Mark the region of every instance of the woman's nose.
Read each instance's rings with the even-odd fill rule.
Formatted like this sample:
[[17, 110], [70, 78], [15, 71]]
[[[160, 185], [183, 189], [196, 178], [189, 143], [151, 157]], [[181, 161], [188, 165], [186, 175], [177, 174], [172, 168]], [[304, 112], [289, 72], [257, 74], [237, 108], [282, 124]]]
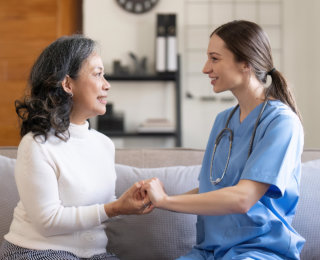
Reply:
[[104, 76], [104, 78], [103, 81], [104, 79], [103, 85], [103, 89], [108, 90], [112, 87], [111, 86], [110, 84]]
[[203, 73], [206, 74], [210, 73], [210, 70], [209, 65], [207, 60], [202, 70]]

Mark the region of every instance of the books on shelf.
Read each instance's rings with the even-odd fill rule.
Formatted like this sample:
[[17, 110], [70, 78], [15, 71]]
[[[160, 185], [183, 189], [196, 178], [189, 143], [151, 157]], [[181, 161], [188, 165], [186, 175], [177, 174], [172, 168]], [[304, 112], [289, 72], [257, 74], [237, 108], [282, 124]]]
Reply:
[[137, 128], [138, 133], [171, 133], [175, 131], [175, 127], [168, 119], [162, 118], [152, 118], [148, 119], [139, 125], [138, 130]]

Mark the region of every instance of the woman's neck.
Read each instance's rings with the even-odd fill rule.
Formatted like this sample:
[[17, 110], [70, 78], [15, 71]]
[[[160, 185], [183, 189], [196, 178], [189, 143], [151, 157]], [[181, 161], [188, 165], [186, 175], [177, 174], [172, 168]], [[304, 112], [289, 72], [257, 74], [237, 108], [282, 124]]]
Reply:
[[234, 91], [233, 93], [236, 98], [237, 98], [240, 108], [240, 122], [242, 122], [250, 113], [254, 108], [260, 104], [265, 101], [265, 89], [261, 83], [257, 80], [256, 79], [254, 80], [250, 80], [249, 84], [238, 91]]

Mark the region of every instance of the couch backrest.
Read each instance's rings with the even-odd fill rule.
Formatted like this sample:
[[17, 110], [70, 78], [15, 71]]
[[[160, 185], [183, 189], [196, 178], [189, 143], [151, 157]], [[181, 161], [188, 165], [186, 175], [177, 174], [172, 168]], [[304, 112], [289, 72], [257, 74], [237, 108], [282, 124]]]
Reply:
[[[185, 166], [201, 164], [204, 152], [204, 150], [198, 149], [177, 148], [167, 149], [162, 149], [151, 148], [147, 149], [116, 149], [116, 163], [128, 165], [143, 168], [165, 167], [170, 166], [183, 165]], [[302, 161], [304, 162], [317, 159], [320, 159], [320, 149], [305, 149], [302, 155]], [[17, 151], [16, 147], [0, 147], [0, 155], [6, 156], [12, 158], [16, 158]]]

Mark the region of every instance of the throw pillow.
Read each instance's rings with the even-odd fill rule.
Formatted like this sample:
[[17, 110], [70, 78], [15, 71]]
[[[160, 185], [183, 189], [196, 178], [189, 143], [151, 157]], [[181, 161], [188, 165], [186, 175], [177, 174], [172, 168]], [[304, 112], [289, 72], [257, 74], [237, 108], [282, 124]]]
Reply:
[[14, 169], [16, 160], [0, 155], [0, 244], [2, 243], [3, 237], [9, 230], [10, 225], [13, 217], [13, 211], [19, 200], [19, 197], [15, 182], [14, 175]]
[[319, 236], [320, 224], [319, 220], [320, 210], [320, 197], [315, 194], [319, 194], [318, 190], [320, 186], [320, 160], [314, 160], [302, 164], [301, 182], [300, 189], [300, 199], [298, 204], [296, 213], [292, 224], [299, 234], [303, 236], [308, 238], [302, 250], [301, 255], [301, 259], [320, 259], [320, 249], [319, 244], [313, 241], [319, 241]]
[[[107, 250], [116, 254], [120, 259], [124, 260], [159, 259], [163, 260], [168, 259], [172, 260], [190, 251], [196, 240], [196, 231], [195, 227], [196, 219], [196, 215], [185, 214], [166, 211], [164, 210], [155, 209], [150, 214], [141, 216], [132, 215], [130, 216], [122, 216], [108, 223], [106, 231], [109, 239]], [[198, 177], [201, 165], [191, 166], [181, 166], [158, 168], [138, 168], [117, 164], [116, 165], [117, 180], [116, 187], [116, 196], [118, 197], [134, 183], [140, 180], [148, 179], [154, 177], [158, 177], [163, 183], [167, 193], [170, 195], [180, 194], [198, 187]]]

